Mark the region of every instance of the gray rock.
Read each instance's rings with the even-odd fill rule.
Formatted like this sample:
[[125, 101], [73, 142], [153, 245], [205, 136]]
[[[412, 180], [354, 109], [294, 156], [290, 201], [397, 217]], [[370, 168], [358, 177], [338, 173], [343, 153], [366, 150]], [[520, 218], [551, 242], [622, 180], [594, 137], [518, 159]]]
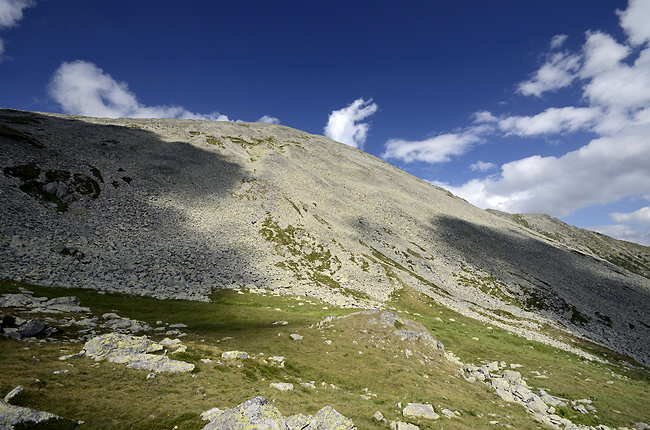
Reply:
[[495, 391], [498, 396], [503, 400], [509, 402], [515, 402], [515, 398], [511, 392], [502, 388], [496, 388]]
[[196, 367], [192, 364], [176, 360], [172, 360], [165, 356], [150, 354], [164, 351], [163, 346], [150, 340], [145, 337], [137, 337], [115, 333], [98, 336], [88, 341], [84, 346], [83, 351], [84, 355], [97, 361], [105, 359], [112, 362], [126, 364], [129, 368], [139, 369], [157, 372], [186, 372], [191, 371]]
[[418, 430], [421, 429], [417, 426], [413, 424], [399, 421], [392, 421], [390, 424], [390, 429], [393, 430]]
[[356, 430], [356, 427], [351, 419], [345, 417], [330, 406], [326, 406], [317, 412], [307, 428], [309, 430]]
[[386, 421], [385, 417], [384, 416], [380, 411], [376, 411], [373, 415], [372, 418], [377, 421]]
[[290, 391], [294, 389], [294, 385], [291, 383], [271, 383], [269, 387], [274, 388], [280, 391]]
[[441, 412], [441, 414], [450, 419], [455, 418], [459, 418], [459, 414], [458, 416], [455, 412], [448, 409], [442, 409]]
[[250, 357], [249, 356], [246, 352], [242, 351], [228, 351], [222, 353], [221, 357], [225, 359], [247, 359]]
[[49, 326], [45, 323], [40, 321], [34, 320], [30, 320], [23, 324], [18, 327], [17, 332], [22, 338], [34, 337], [44, 332]]
[[441, 417], [435, 412], [431, 404], [413, 403], [408, 403], [402, 412], [405, 417], [412, 417], [430, 419], [435, 420]]
[[[196, 368], [194, 364], [183, 362], [184, 361], [173, 360], [165, 356], [146, 354], [136, 354], [136, 355], [125, 357], [125, 361], [129, 368], [159, 372], [169, 372], [173, 373], [178, 372], [189, 372]], [[110, 360], [111, 361], [120, 362], [120, 359]]]
[[56, 415], [48, 412], [39, 411], [24, 407], [12, 405], [8, 403], [12, 398], [22, 392], [22, 387], [18, 386], [11, 391], [2, 399], [0, 399], [0, 429], [13, 429], [16, 424], [29, 422], [38, 423], [51, 419], [56, 419], [61, 418]]
[[273, 406], [262, 396], [258, 396], [243, 403], [232, 409], [225, 410], [221, 413], [212, 415], [215, 417], [202, 430], [224, 430], [228, 429], [233, 430], [258, 429], [263, 430], [285, 430], [288, 428], [284, 419], [278, 409]]
[[514, 384], [514, 383], [518, 383], [518, 382], [521, 378], [521, 376], [520, 372], [515, 371], [511, 370], [505, 370], [502, 376], [505, 380]]
[[307, 428], [313, 418], [314, 417], [310, 415], [306, 415], [299, 413], [286, 418], [286, 423], [288, 430], [301, 430]]
[[54, 310], [64, 312], [78, 313], [85, 312], [90, 312], [90, 308], [80, 306], [80, 299], [75, 296], [67, 296], [63, 297], [53, 298], [42, 304], [40, 306], [47, 308], [49, 310]]
[[4, 396], [4, 402], [9, 403], [12, 398], [19, 394], [23, 392], [23, 387], [19, 385], [19, 386], [16, 387]]
[[97, 361], [108, 359], [112, 356], [118, 356], [157, 352], [163, 350], [163, 346], [156, 343], [148, 339], [144, 336], [138, 337], [115, 333], [111, 333], [95, 337], [90, 340], [83, 346], [84, 355]]

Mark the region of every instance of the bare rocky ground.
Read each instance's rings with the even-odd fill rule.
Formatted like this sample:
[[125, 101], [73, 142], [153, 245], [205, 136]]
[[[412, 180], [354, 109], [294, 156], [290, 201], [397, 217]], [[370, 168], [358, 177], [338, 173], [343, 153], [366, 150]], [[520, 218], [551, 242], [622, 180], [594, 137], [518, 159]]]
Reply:
[[208, 300], [208, 293], [219, 288], [263, 288], [322, 299], [336, 306], [376, 308], [407, 285], [459, 312], [567, 350], [577, 350], [551, 334], [557, 329], [583, 336], [645, 364], [650, 364], [650, 288], [648, 250], [608, 239], [607, 244], [617, 252], [599, 252], [568, 226], [549, 231], [552, 222], [529, 216], [516, 218], [481, 210], [441, 189], [411, 176], [373, 156], [325, 138], [278, 125], [154, 119], [102, 119], [2, 110], [0, 116], [0, 277], [39, 284], [88, 288], [170, 299]]

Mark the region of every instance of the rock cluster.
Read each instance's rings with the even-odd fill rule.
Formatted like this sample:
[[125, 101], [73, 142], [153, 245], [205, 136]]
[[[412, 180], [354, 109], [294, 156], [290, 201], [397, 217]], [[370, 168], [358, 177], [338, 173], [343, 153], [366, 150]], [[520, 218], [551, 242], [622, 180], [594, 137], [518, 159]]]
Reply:
[[353, 421], [338, 413], [333, 407], [327, 406], [319, 410], [315, 416], [309, 416], [302, 414], [298, 414], [286, 417], [264, 397], [257, 396], [231, 409], [223, 410], [215, 408], [203, 413], [202, 418], [210, 421], [202, 430], [216, 430], [229, 429], [233, 430], [256, 429], [281, 430], [352, 430], [356, 429]]
[[[179, 330], [187, 326], [179, 323], [169, 324], [159, 321], [156, 327], [152, 327], [145, 322], [120, 316], [115, 313], [104, 313], [101, 317], [75, 316], [70, 314], [90, 314], [90, 309], [81, 305], [78, 296], [68, 296], [49, 299], [45, 297], [37, 297], [29, 290], [22, 288], [20, 294], [8, 293], [0, 295], [0, 306], [12, 310], [32, 314], [47, 315], [44, 319], [28, 319], [0, 314], [0, 333], [18, 340], [33, 340], [37, 338], [45, 338], [57, 332], [57, 327], [65, 329], [61, 337], [66, 340], [75, 343], [85, 341], [102, 333], [107, 332], [126, 334], [133, 334], [146, 332], [164, 334], [168, 336], [186, 336]], [[66, 330], [75, 326], [78, 330]]]
[[[124, 363], [130, 368], [148, 370], [154, 372], [188, 372], [193, 370], [196, 365], [172, 359], [162, 354], [168, 349], [162, 344], [151, 341], [144, 336], [137, 337], [115, 333], [110, 333], [93, 338], [84, 345], [82, 355], [99, 361], [104, 359], [116, 363]], [[173, 344], [178, 347], [177, 342], [167, 342]]]

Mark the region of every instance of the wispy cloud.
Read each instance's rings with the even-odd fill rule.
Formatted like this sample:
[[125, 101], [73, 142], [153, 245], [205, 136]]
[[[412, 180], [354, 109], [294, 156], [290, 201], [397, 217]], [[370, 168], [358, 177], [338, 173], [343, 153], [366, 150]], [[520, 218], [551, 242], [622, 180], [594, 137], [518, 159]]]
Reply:
[[452, 157], [464, 154], [470, 150], [473, 145], [482, 141], [482, 133], [483, 127], [472, 127], [462, 132], [437, 135], [429, 138], [417, 141], [411, 141], [400, 139], [389, 139], [385, 145], [386, 151], [380, 156], [385, 159], [394, 159], [401, 160], [408, 163], [416, 161], [421, 161], [434, 164], [451, 161]]
[[569, 132], [587, 129], [595, 125], [595, 121], [603, 114], [599, 108], [587, 108], [565, 107], [563, 108], [550, 108], [534, 116], [512, 116], [499, 120], [498, 125], [500, 129], [508, 134], [512, 134], [520, 136], [531, 136]]
[[[542, 67], [536, 71], [530, 79], [519, 84], [517, 90], [521, 94], [526, 96], [531, 95], [539, 97], [546, 91], [554, 91], [568, 86], [573, 82], [576, 77], [576, 73], [579, 68], [579, 56], [561, 52], [557, 52], [550, 55], [548, 59]], [[555, 37], [551, 43], [552, 48], [559, 46]]]
[[362, 148], [366, 140], [368, 132], [370, 127], [368, 123], [362, 123], [363, 120], [375, 113], [378, 109], [377, 104], [372, 102], [372, 99], [366, 100], [359, 98], [346, 107], [332, 112], [329, 116], [328, 122], [324, 129], [325, 136], [345, 144], [358, 148]]
[[[0, 0], [0, 31], [16, 26], [23, 17], [23, 13], [24, 9], [29, 8], [37, 3], [33, 0]], [[0, 38], [0, 62], [3, 61], [5, 48], [4, 47], [4, 40]]]
[[489, 162], [485, 162], [480, 160], [475, 163], [469, 166], [472, 171], [474, 171], [484, 172], [497, 168], [496, 164]]
[[[582, 49], [575, 53], [557, 51], [567, 38], [560, 34], [551, 40], [551, 51], [538, 71], [516, 88], [519, 94], [538, 98], [545, 93], [579, 83], [582, 89], [581, 106], [552, 107], [532, 116], [508, 116], [497, 118], [488, 112], [478, 112], [474, 121], [496, 124], [495, 133], [528, 137], [556, 135], [561, 136], [578, 131], [591, 131], [597, 137], [579, 149], [557, 157], [532, 156], [503, 164], [499, 173], [483, 179], [473, 179], [459, 186], [437, 183], [480, 207], [495, 208], [514, 213], [527, 212], [542, 212], [557, 216], [565, 216], [581, 208], [597, 204], [607, 204], [635, 196], [650, 195], [650, 75], [650, 2], [646, 0], [630, 0], [627, 10], [617, 12], [628, 40], [621, 42], [602, 32], [588, 32]], [[617, 213], [611, 215], [617, 225], [598, 227], [603, 233], [642, 243], [649, 243], [650, 234], [649, 211], [644, 209], [628, 214]], [[635, 223], [640, 228], [631, 228], [630, 223]], [[478, 162], [475, 170], [481, 171]]]
[[60, 104], [66, 113], [79, 115], [115, 118], [125, 117], [138, 118], [178, 118], [229, 121], [227, 116], [214, 112], [206, 115], [194, 113], [177, 106], [148, 106], [141, 104], [129, 89], [126, 83], [117, 81], [92, 62], [78, 60], [73, 62], [65, 62], [55, 71], [49, 86], [49, 92], [53, 99]]

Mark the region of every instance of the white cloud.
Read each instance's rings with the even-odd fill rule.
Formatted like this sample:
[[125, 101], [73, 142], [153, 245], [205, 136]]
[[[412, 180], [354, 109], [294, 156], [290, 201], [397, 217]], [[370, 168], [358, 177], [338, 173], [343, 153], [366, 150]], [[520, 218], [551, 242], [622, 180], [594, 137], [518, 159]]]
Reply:
[[497, 122], [500, 120], [498, 118], [494, 116], [491, 112], [487, 111], [477, 111], [479, 112], [475, 112], [472, 116], [474, 118], [474, 122], [477, 123], [492, 123]]
[[261, 122], [273, 124], [279, 124], [280, 122], [280, 120], [279, 119], [268, 115], [265, 115], [263, 116], [257, 120], [257, 122]]
[[550, 46], [551, 49], [559, 49], [564, 43], [568, 38], [568, 36], [566, 35], [556, 35], [551, 39]]
[[[23, 10], [36, 4], [34, 0], [0, 0], [0, 31], [15, 26], [23, 17]], [[0, 38], [0, 61], [2, 61], [2, 57], [4, 53], [4, 41]]]
[[573, 132], [591, 127], [602, 114], [600, 110], [596, 108], [587, 108], [565, 107], [563, 108], [550, 108], [534, 116], [513, 116], [507, 117], [499, 121], [498, 125], [500, 129], [508, 134], [513, 134], [521, 136], [531, 136], [567, 132]]
[[606, 225], [602, 226], [590, 227], [590, 230], [596, 231], [611, 237], [647, 246], [650, 246], [650, 230], [638, 230], [626, 225]]
[[610, 214], [611, 218], [615, 221], [621, 223], [630, 223], [630, 222], [650, 227], [650, 207], [644, 207], [636, 211], [629, 213], [625, 213], [615, 212]]
[[438, 135], [430, 138], [419, 141], [409, 141], [401, 139], [391, 139], [385, 143], [386, 151], [380, 156], [385, 159], [398, 159], [408, 163], [416, 161], [421, 161], [431, 163], [441, 163], [450, 161], [452, 157], [461, 155], [469, 151], [474, 144], [482, 141], [480, 130], [484, 128], [471, 128], [464, 132]]
[[513, 213], [531, 212], [536, 213], [545, 213], [558, 217], [565, 216], [578, 209], [592, 205], [616, 202], [626, 197], [648, 193], [650, 189], [650, 125], [629, 128], [617, 134], [592, 140], [588, 145], [559, 157], [543, 157], [536, 155], [504, 164], [499, 175], [495, 175], [483, 180], [474, 179], [458, 187], [442, 184], [445, 188], [476, 205], [485, 208], [494, 208]]
[[[526, 96], [531, 95], [539, 97], [546, 91], [554, 91], [569, 86], [574, 80], [580, 64], [580, 57], [577, 55], [572, 55], [565, 53], [554, 53], [538, 71], [534, 73], [530, 80], [522, 82], [518, 85], [517, 92]], [[559, 47], [567, 36], [555, 36], [551, 42], [551, 48]]]
[[650, 16], [650, 3], [646, 0], [630, 0], [627, 9], [624, 11], [616, 11], [619, 15], [621, 26], [625, 31], [631, 44], [636, 46], [644, 43], [650, 40], [650, 27], [648, 24], [648, 20]]
[[[583, 48], [577, 53], [551, 51], [546, 61], [532, 77], [518, 86], [518, 94], [537, 97], [548, 91], [553, 91], [579, 82], [583, 97], [573, 106], [547, 108], [536, 115], [526, 116], [502, 116], [497, 118], [495, 133], [531, 137], [559, 135], [580, 131], [591, 131], [596, 137], [579, 149], [556, 157], [531, 156], [504, 164], [498, 173], [482, 179], [473, 179], [458, 186], [442, 183], [436, 183], [480, 207], [498, 209], [513, 213], [539, 212], [561, 217], [588, 206], [614, 203], [626, 198], [650, 195], [650, 78], [650, 4], [649, 0], [630, 0], [628, 9], [617, 13], [628, 40], [622, 43], [602, 32], [587, 32]], [[626, 240], [650, 244], [650, 209], [645, 208], [635, 212], [611, 214], [617, 225], [597, 227], [604, 233]], [[494, 122], [495, 115], [481, 111], [475, 115], [475, 122]], [[560, 48], [567, 38], [561, 34], [552, 39], [550, 44], [552, 51]], [[646, 230], [632, 227], [635, 223]], [[481, 171], [478, 162], [475, 169]]]
[[118, 82], [93, 63], [78, 60], [73, 62], [65, 62], [55, 71], [49, 86], [49, 92], [53, 99], [60, 104], [66, 113], [78, 115], [115, 118], [125, 117], [138, 118], [177, 118], [228, 121], [228, 117], [217, 112], [206, 115], [193, 113], [181, 107], [175, 106], [146, 106], [140, 103], [124, 82]]
[[332, 112], [329, 116], [328, 122], [324, 130], [325, 136], [356, 148], [361, 148], [366, 140], [369, 129], [369, 124], [360, 122], [376, 112], [378, 108], [377, 104], [373, 103], [371, 98], [367, 102], [361, 97], [346, 107]]
[[474, 171], [487, 172], [485, 171], [491, 170], [497, 167], [494, 163], [488, 162], [484, 162], [480, 160], [475, 163], [469, 166], [472, 171]]

